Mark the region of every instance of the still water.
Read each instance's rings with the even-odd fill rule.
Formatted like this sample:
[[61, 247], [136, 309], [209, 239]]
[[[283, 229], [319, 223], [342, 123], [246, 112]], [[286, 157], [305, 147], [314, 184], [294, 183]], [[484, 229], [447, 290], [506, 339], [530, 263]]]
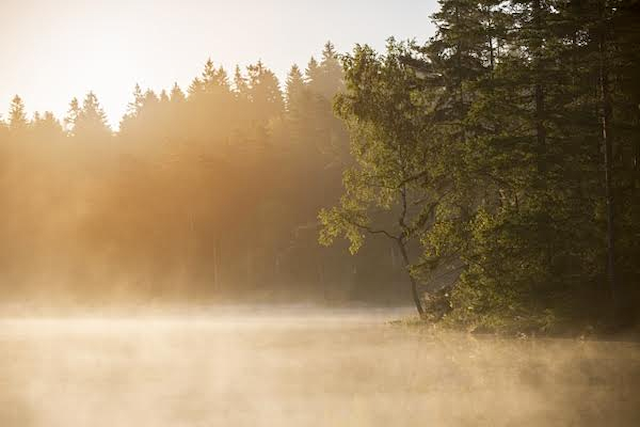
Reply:
[[130, 316], [124, 315], [48, 317], [15, 317], [0, 319], [0, 427], [49, 427], [350, 426], [640, 426], [640, 345], [635, 343], [568, 340], [534, 340], [502, 339], [430, 332], [388, 324], [399, 313], [374, 310], [311, 312], [307, 309], [200, 311], [196, 314], [175, 312]]

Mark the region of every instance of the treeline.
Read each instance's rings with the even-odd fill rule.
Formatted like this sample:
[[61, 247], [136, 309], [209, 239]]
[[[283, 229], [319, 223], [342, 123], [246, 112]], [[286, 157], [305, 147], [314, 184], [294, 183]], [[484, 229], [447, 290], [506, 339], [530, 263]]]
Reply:
[[473, 328], [549, 329], [574, 324], [630, 323], [640, 307], [640, 6], [638, 1], [570, 0], [440, 0], [440, 10], [432, 17], [438, 32], [425, 46], [391, 40], [384, 55], [361, 45], [345, 58], [346, 92], [337, 99], [336, 110], [351, 130], [355, 164], [345, 175], [345, 192], [339, 205], [322, 212], [322, 241], [328, 244], [343, 235], [356, 253], [369, 233], [388, 237], [407, 257], [416, 305], [423, 316]]
[[326, 249], [317, 245], [317, 213], [322, 206], [333, 203], [340, 195], [342, 172], [350, 161], [346, 128], [332, 113], [331, 100], [343, 87], [343, 72], [332, 43], [327, 43], [319, 62], [312, 58], [304, 72], [294, 65], [283, 88], [274, 74], [261, 61], [243, 70], [237, 67], [232, 76], [209, 60], [185, 93], [178, 85], [159, 93], [137, 87], [117, 133], [110, 129], [96, 95], [90, 92], [83, 100], [72, 99], [67, 115], [61, 122], [49, 112], [28, 118], [20, 97], [14, 97], [8, 117], [0, 125], [0, 272], [3, 300], [24, 297], [52, 300], [57, 297], [101, 301], [135, 298], [214, 300], [240, 300], [246, 302], [310, 299], [329, 302], [358, 299], [383, 301], [395, 297], [402, 267], [384, 244], [355, 259], [342, 256], [344, 248]]

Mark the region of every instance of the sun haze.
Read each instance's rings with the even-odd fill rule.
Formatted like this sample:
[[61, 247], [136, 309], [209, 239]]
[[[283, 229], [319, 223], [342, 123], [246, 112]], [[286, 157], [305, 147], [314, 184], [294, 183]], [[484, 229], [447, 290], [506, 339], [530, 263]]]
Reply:
[[427, 39], [433, 32], [428, 17], [435, 9], [436, 1], [399, 0], [394, 2], [358, 0], [346, 2], [341, 0], [313, 1], [280, 0], [274, 1], [247, 0], [238, 2], [188, 0], [3, 0], [0, 16], [0, 51], [4, 52], [3, 77], [0, 81], [0, 111], [5, 118], [10, 99], [17, 93], [22, 97], [29, 112], [51, 110], [59, 117], [66, 113], [71, 96], [83, 97], [90, 90], [97, 94], [113, 127], [118, 125], [135, 84], [154, 89], [170, 88], [174, 81], [184, 88], [200, 71], [208, 57], [231, 71], [236, 64], [243, 66], [261, 59], [282, 79], [293, 61], [304, 67], [312, 54], [318, 54], [327, 39], [331, 39], [340, 51], [349, 50], [354, 43], [368, 43], [381, 48], [387, 37]]

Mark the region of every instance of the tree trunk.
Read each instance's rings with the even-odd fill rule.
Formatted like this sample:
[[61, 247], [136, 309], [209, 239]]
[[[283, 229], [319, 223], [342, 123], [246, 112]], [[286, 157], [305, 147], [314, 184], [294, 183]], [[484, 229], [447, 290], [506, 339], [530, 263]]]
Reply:
[[615, 252], [615, 211], [613, 185], [613, 138], [611, 130], [612, 112], [612, 103], [609, 85], [609, 76], [605, 28], [604, 21], [599, 36], [599, 70], [600, 100], [601, 104], [600, 113], [602, 140], [604, 151], [605, 191], [607, 214], [607, 262], [608, 282], [611, 294], [612, 301], [617, 315], [619, 304], [619, 286], [616, 273]]
[[407, 252], [405, 243], [401, 240], [398, 240], [398, 246], [401, 253], [405, 268], [409, 277], [411, 285], [412, 297], [417, 311], [420, 317], [423, 318], [425, 317], [425, 313], [420, 297], [418, 289], [418, 283], [411, 274], [409, 270], [410, 265], [410, 261]]
[[214, 292], [218, 293], [219, 289], [219, 275], [218, 252], [218, 241], [216, 237], [214, 237], [213, 242], [213, 284]]
[[[541, 33], [543, 24], [542, 19], [542, 7], [539, 0], [535, 0], [533, 4], [534, 21], [535, 29], [537, 33], [534, 37], [534, 51], [535, 85], [534, 89], [535, 107], [535, 120], [538, 156], [538, 168], [539, 172], [544, 172], [546, 168], [545, 160], [546, 152], [546, 143], [547, 133], [545, 125], [545, 92], [543, 83], [544, 79], [542, 72], [542, 44]], [[543, 183], [545, 177], [540, 177]]]

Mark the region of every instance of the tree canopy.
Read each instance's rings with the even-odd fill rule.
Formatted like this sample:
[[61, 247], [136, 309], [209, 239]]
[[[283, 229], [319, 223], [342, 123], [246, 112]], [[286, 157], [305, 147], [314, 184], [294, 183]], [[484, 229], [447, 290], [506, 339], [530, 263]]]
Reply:
[[324, 227], [320, 240], [330, 244], [337, 236], [345, 236], [354, 252], [362, 246], [366, 233], [383, 234], [402, 242], [411, 239], [420, 242], [408, 267], [414, 287], [423, 289], [416, 305], [420, 314], [468, 326], [548, 328], [571, 322], [630, 322], [638, 305], [640, 272], [637, 239], [640, 223], [640, 175], [638, 149], [640, 98], [633, 76], [640, 62], [637, 46], [640, 17], [638, 2], [595, 1], [589, 2], [531, 0], [487, 1], [440, 0], [440, 11], [432, 16], [438, 32], [426, 45], [391, 41], [382, 55], [365, 46], [358, 46], [344, 61], [346, 92], [337, 99], [336, 110], [349, 127], [355, 165], [345, 174], [345, 192], [339, 205], [320, 214]]
[[[283, 86], [266, 64], [260, 61], [243, 69], [237, 67], [231, 77], [211, 58], [205, 62], [202, 71], [185, 90], [175, 83], [159, 93], [136, 84], [118, 130], [109, 128], [97, 95], [91, 92], [82, 99], [72, 99], [62, 124], [48, 112], [28, 117], [21, 99], [16, 96], [11, 105], [11, 114], [0, 125], [0, 197], [4, 205], [0, 230], [3, 242], [0, 258], [7, 295], [62, 295], [103, 300], [128, 295], [150, 298], [214, 299], [241, 298], [247, 300], [312, 298], [325, 300], [405, 298], [396, 296], [392, 255], [383, 244], [356, 258], [342, 257], [342, 246], [327, 250], [317, 244], [317, 211], [339, 197], [343, 165], [349, 162], [346, 128], [332, 113], [331, 100], [344, 81], [334, 46], [328, 43], [321, 62], [309, 65], [315, 73], [305, 74], [296, 66]], [[372, 258], [385, 259], [373, 272], [366, 267]]]

